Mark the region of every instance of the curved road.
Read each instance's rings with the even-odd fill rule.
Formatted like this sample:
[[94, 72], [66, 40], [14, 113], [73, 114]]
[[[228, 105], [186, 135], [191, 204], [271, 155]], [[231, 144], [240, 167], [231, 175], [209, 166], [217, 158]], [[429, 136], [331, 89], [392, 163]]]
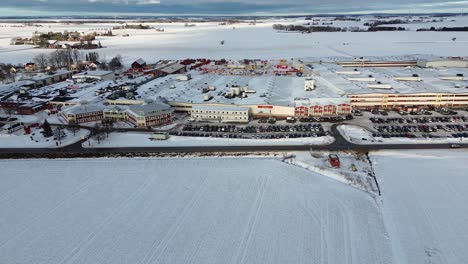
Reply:
[[[0, 157], [7, 158], [13, 157], [17, 158], [26, 157], [56, 157], [79, 156], [101, 156], [121, 154], [138, 156], [138, 153], [175, 153], [216, 152], [253, 152], [276, 151], [301, 151], [316, 150], [335, 151], [350, 150], [367, 152], [367, 151], [391, 149], [395, 150], [416, 149], [445, 149], [450, 148], [451, 144], [370, 144], [364, 145], [351, 143], [345, 139], [337, 129], [338, 123], [331, 126], [331, 134], [335, 137], [335, 141], [331, 144], [327, 145], [319, 145], [315, 146], [307, 145], [262, 146], [213, 146], [183, 147], [179, 146], [169, 147], [134, 147], [112, 148], [83, 148], [81, 141], [62, 148], [0, 148]], [[460, 148], [468, 148], [468, 144], [463, 144]]]

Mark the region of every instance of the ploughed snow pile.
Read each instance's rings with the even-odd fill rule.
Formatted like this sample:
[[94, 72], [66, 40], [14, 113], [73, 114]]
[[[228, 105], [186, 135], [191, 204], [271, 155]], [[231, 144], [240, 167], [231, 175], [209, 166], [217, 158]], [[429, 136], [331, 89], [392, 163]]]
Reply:
[[73, 132], [65, 129], [63, 138], [59, 141], [56, 137], [52, 137], [46, 138], [41, 134], [42, 128], [36, 128], [32, 131], [35, 135], [29, 134], [31, 135], [24, 134], [23, 130], [17, 132], [13, 134], [8, 134], [0, 133], [0, 148], [54, 148], [63, 147], [68, 145], [73, 144], [88, 136], [90, 131], [82, 129]]
[[377, 183], [373, 177], [372, 168], [365, 153], [345, 152], [339, 152], [340, 168], [333, 168], [329, 162], [328, 155], [332, 153], [322, 151], [306, 152], [302, 152], [295, 152], [283, 160], [284, 162], [295, 165], [333, 179], [367, 192], [375, 197], [379, 195]]
[[370, 154], [375, 172], [379, 180], [383, 197], [383, 212], [387, 229], [390, 234], [393, 246], [395, 258], [401, 263], [435, 263], [439, 264], [468, 263], [468, 209], [467, 205], [468, 197], [468, 151], [433, 151], [383, 152], [378, 152]]
[[358, 264], [393, 263], [391, 247], [377, 203], [366, 193], [315, 173], [274, 160], [262, 158], [204, 158], [186, 159], [127, 159], [27, 160], [0, 161], [0, 263], [204, 263], [354, 263]]
[[392, 138], [374, 137], [370, 131], [366, 129], [359, 126], [353, 125], [339, 125], [337, 128], [344, 138], [349, 141], [356, 144], [419, 144], [423, 144], [446, 143], [468, 143], [468, 138], [429, 138]]
[[270, 146], [293, 145], [324, 145], [331, 144], [334, 140], [332, 136], [300, 138], [282, 139], [243, 139], [221, 138], [199, 137], [169, 136], [171, 137], [166, 140], [150, 140], [152, 134], [148, 133], [128, 132], [126, 133], [110, 133], [108, 137], [98, 142], [96, 139], [91, 139], [83, 143], [83, 147], [90, 148], [128, 147], [170, 147], [193, 146]]

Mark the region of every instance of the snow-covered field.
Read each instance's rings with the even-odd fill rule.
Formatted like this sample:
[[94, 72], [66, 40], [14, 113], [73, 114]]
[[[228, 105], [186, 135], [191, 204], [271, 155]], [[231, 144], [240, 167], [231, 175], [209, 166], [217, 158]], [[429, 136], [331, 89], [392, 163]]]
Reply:
[[371, 154], [375, 171], [379, 180], [383, 196], [383, 208], [385, 223], [391, 239], [394, 253], [400, 264], [423, 263], [450, 264], [468, 262], [468, 251], [466, 250], [468, 242], [468, 178], [467, 151], [425, 151], [378, 152]]
[[91, 139], [83, 143], [83, 147], [99, 148], [118, 147], [167, 147], [190, 146], [271, 146], [292, 145], [290, 144], [305, 145], [324, 145], [331, 144], [334, 140], [334, 138], [330, 136], [312, 138], [271, 139], [241, 139], [194, 137], [172, 136], [167, 140], [150, 140], [151, 134], [149, 133], [128, 132], [126, 133], [110, 133], [109, 137], [99, 142], [95, 139]]
[[[359, 56], [383, 56], [413, 54], [432, 54], [444, 56], [459, 56], [468, 55], [466, 47], [468, 40], [468, 35], [463, 32], [417, 32], [413, 31], [391, 32], [350, 32], [301, 34], [297, 33], [278, 33], [272, 29], [272, 25], [277, 23], [288, 24], [302, 24], [308, 21], [297, 19], [282, 20], [271, 19], [255, 25], [239, 24], [222, 26], [217, 23], [196, 23], [196, 27], [184, 27], [184, 23], [146, 23], [156, 28], [164, 28], [166, 32], [156, 32], [156, 30], [115, 30], [116, 37], [99, 37], [98, 39], [106, 48], [98, 51], [108, 60], [116, 54], [122, 54], [124, 61], [128, 64], [141, 57], [150, 62], [163, 59], [208, 58], [242, 59], [247, 58], [276, 59], [298, 57]], [[90, 32], [96, 30], [105, 31], [117, 25], [112, 23], [100, 24], [68, 24], [64, 23], [50, 24], [45, 24], [41, 27], [30, 26], [20, 27], [11, 27], [9, 23], [2, 23], [0, 27], [0, 54], [2, 62], [23, 63], [30, 61], [32, 57], [39, 53], [53, 51], [49, 50], [34, 49], [30, 46], [10, 46], [10, 40], [14, 37], [30, 37], [34, 31], [69, 31]], [[467, 19], [458, 16], [450, 25], [467, 26]], [[337, 22], [338, 26], [352, 26], [354, 22]], [[225, 40], [225, 45], [220, 45], [220, 40]], [[129, 34], [129, 37], [123, 37], [122, 34]]]
[[356, 144], [418, 144], [451, 143], [468, 143], [468, 138], [447, 138], [449, 137], [441, 138], [401, 138], [397, 137], [393, 138], [373, 137], [370, 131], [362, 127], [354, 125], [341, 125], [337, 127], [340, 133], [349, 141]]
[[188, 159], [103, 159], [71, 160], [16, 160], [0, 161], [0, 263], [174, 263], [353, 263], [358, 264], [393, 263], [391, 246], [378, 205], [369, 194], [306, 170], [285, 164], [278, 160], [262, 158], [192, 158]]

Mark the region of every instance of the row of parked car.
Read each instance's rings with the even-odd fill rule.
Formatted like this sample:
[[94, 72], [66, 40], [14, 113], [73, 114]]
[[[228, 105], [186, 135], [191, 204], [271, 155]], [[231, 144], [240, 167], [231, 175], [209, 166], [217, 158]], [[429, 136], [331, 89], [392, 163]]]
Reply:
[[[336, 122], [353, 119], [353, 115], [338, 115], [340, 116], [319, 117], [288, 117], [286, 120], [287, 123], [295, 123], [299, 121], [299, 122], [304, 123], [325, 122]], [[274, 118], [270, 117], [271, 118], [263, 118], [258, 120], [258, 123], [265, 123], [274, 124], [278, 121]]]
[[392, 133], [413, 132], [418, 132], [429, 133], [436, 132], [440, 130], [447, 132], [461, 132], [468, 131], [468, 125], [464, 124], [458, 124], [454, 125], [402, 125], [404, 126], [396, 125], [390, 125], [376, 126], [374, 127], [377, 131], [382, 132]]
[[308, 124], [286, 125], [271, 125], [247, 126], [225, 125], [196, 125], [188, 124], [183, 127], [182, 131], [212, 132], [229, 133], [279, 133], [302, 132], [325, 132], [321, 124]]
[[222, 138], [245, 139], [271, 139], [290, 138], [313, 137], [318, 137], [325, 136], [325, 133], [321, 132], [306, 132], [290, 133], [286, 133], [278, 134], [280, 133], [272, 134], [274, 133], [256, 134], [244, 134], [222, 133], [202, 132], [190, 131], [174, 131], [169, 134], [179, 136], [202, 137]]
[[421, 124], [430, 123], [449, 123], [464, 122], [468, 122], [468, 116], [436, 116], [432, 117], [418, 117], [396, 118], [377, 118], [371, 117], [370, 120], [372, 123], [381, 124], [399, 123], [400, 124], [409, 123], [407, 124], [414, 123], [423, 123]]

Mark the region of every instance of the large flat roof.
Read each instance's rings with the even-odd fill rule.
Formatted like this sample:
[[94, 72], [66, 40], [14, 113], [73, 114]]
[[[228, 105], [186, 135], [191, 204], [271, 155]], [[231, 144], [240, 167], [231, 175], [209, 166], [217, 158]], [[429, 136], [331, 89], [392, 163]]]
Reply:
[[111, 71], [88, 71], [84, 72], [73, 75], [73, 78], [93, 77], [101, 77], [114, 73]]
[[[449, 68], [439, 69], [412, 67], [399, 67], [383, 68], [361, 67], [345, 68], [335, 63], [315, 63], [311, 72], [312, 77], [315, 81], [316, 89], [310, 93], [317, 97], [340, 97], [352, 94], [381, 93], [399, 94], [418, 93], [468, 93], [467, 82], [463, 80], [442, 80], [441, 77], [454, 77], [461, 75], [468, 79], [468, 69], [456, 68]], [[396, 77], [411, 77], [416, 76], [420, 77], [421, 81], [401, 81], [393, 79]], [[391, 87], [386, 89], [373, 88], [369, 87], [368, 84], [385, 84]], [[344, 71], [352, 71], [355, 69], [361, 74], [355, 75], [338, 74], [337, 72]], [[368, 78], [370, 77], [375, 78], [375, 81], [353, 81], [348, 78]]]
[[249, 111], [249, 107], [233, 106], [214, 105], [194, 105], [193, 107], [192, 105], [192, 110], [211, 111], [209, 110], [228, 111]]

